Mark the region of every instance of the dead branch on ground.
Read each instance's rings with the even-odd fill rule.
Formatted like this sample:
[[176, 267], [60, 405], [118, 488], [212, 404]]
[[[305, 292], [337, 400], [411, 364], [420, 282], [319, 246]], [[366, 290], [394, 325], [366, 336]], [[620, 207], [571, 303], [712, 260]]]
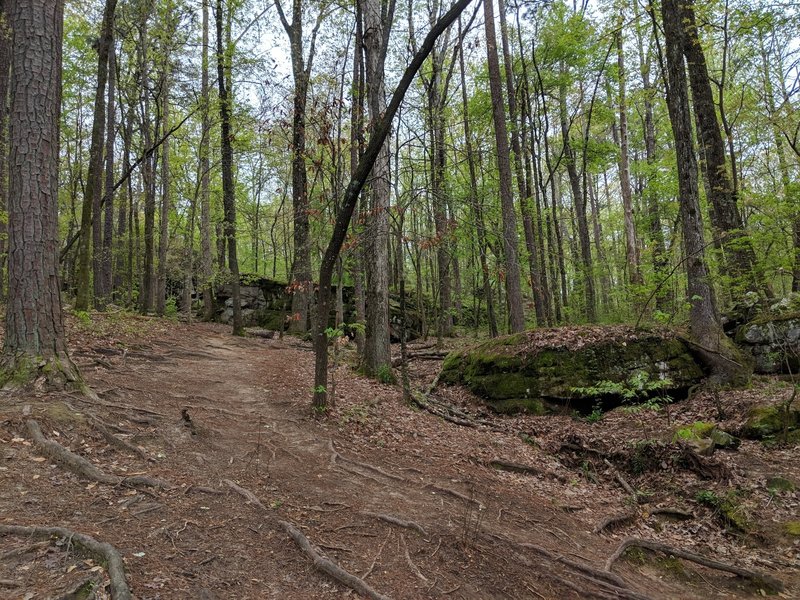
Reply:
[[610, 572], [614, 564], [625, 552], [628, 548], [637, 547], [679, 558], [713, 569], [730, 573], [749, 580], [758, 585], [762, 585], [775, 592], [781, 592], [784, 588], [783, 583], [770, 575], [749, 570], [733, 564], [720, 562], [692, 552], [672, 547], [656, 541], [630, 537], [625, 539], [608, 559], [605, 564], [606, 571]]
[[292, 524], [285, 521], [279, 521], [278, 523], [312, 561], [316, 569], [330, 576], [335, 580], [372, 600], [390, 600], [375, 590], [362, 579], [348, 572], [329, 559], [320, 554], [301, 531]]
[[255, 494], [249, 490], [240, 486], [228, 478], [221, 480], [232, 489], [246, 499], [248, 503], [253, 504], [265, 511], [269, 511], [268, 510]]
[[133, 600], [133, 596], [128, 586], [126, 578], [123, 559], [115, 547], [106, 542], [101, 542], [90, 536], [60, 527], [36, 527], [5, 525], [0, 525], [0, 535], [13, 535], [21, 537], [44, 539], [49, 539], [54, 537], [66, 539], [71, 543], [81, 547], [94, 556], [97, 560], [105, 565], [111, 584], [111, 595], [114, 600]]

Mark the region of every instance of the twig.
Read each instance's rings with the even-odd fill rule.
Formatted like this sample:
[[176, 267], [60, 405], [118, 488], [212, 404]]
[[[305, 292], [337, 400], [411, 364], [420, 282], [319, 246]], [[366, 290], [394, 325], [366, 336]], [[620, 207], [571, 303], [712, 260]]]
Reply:
[[91, 536], [59, 527], [32, 527], [8, 525], [0, 525], [0, 535], [13, 535], [24, 537], [44, 539], [57, 538], [69, 539], [71, 544], [80, 546], [93, 555], [101, 562], [105, 564], [111, 583], [111, 595], [114, 600], [133, 600], [133, 596], [128, 586], [126, 578], [123, 559], [117, 550], [110, 543], [100, 542]]
[[783, 583], [770, 575], [749, 570], [732, 564], [720, 562], [682, 549], [672, 547], [656, 541], [639, 538], [626, 538], [608, 559], [605, 564], [606, 571], [610, 572], [614, 564], [625, 552], [629, 547], [638, 547], [684, 559], [709, 568], [731, 573], [752, 581], [757, 584], [762, 584], [771, 590], [779, 592], [784, 589]]
[[303, 533], [293, 525], [285, 521], [279, 521], [278, 523], [313, 562], [315, 568], [331, 577], [342, 584], [367, 597], [371, 600], [389, 600], [389, 598], [375, 590], [362, 579], [350, 573], [317, 552]]
[[615, 479], [626, 492], [632, 496], [637, 496], [637, 492], [633, 489], [621, 475], [613, 464], [609, 460], [604, 458], [603, 460], [605, 464], [609, 467], [614, 475]]
[[370, 566], [361, 579], [366, 579], [370, 575], [374, 569], [378, 559], [380, 557], [385, 546], [391, 536], [391, 531], [381, 545]]

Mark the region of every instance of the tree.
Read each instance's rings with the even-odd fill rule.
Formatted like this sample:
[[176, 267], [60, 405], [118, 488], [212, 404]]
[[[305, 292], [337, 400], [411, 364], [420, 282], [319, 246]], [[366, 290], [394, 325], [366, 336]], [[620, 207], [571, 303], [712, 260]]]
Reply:
[[[5, 212], [7, 208], [8, 180], [8, 113], [9, 85], [12, 44], [12, 32], [8, 23], [9, 16], [10, 0], [0, 0], [0, 211]], [[5, 273], [7, 261], [6, 233], [7, 233], [6, 223], [4, 219], [0, 219], [0, 299], [5, 299], [6, 289], [6, 283]]]
[[294, 107], [292, 123], [292, 182], [294, 265], [291, 279], [293, 320], [291, 327], [294, 331], [304, 332], [308, 330], [308, 318], [313, 289], [311, 266], [311, 247], [309, 217], [309, 205], [306, 162], [306, 108], [309, 82], [314, 59], [317, 35], [325, 13], [321, 8], [311, 35], [307, 58], [304, 53], [303, 42], [303, 4], [301, 0], [292, 0], [292, 22], [288, 21], [279, 0], [275, 0], [275, 5], [282, 24], [290, 42], [290, 52], [294, 82]]
[[[95, 91], [94, 112], [91, 139], [89, 166], [81, 216], [81, 235], [78, 252], [78, 293], [75, 304], [75, 311], [87, 311], [89, 307], [92, 289], [90, 285], [92, 246], [95, 250], [95, 267], [99, 266], [99, 254], [102, 244], [102, 221], [100, 217], [100, 207], [103, 194], [103, 157], [106, 102], [105, 94], [108, 75], [109, 53], [113, 38], [113, 29], [116, 0], [106, 0], [100, 32], [96, 47], [97, 51], [97, 82]], [[95, 277], [94, 290], [98, 292], [101, 285], [99, 278]], [[99, 272], [99, 268], [94, 268], [95, 275]]]
[[320, 268], [319, 283], [319, 293], [314, 334], [315, 368], [313, 406], [316, 411], [323, 411], [327, 408], [328, 356], [327, 318], [331, 308], [331, 285], [333, 272], [340, 252], [348, 231], [350, 222], [360, 194], [388, 136], [395, 115], [413, 79], [425, 60], [430, 54], [439, 35], [455, 21], [471, 0], [458, 0], [436, 23], [431, 29], [420, 47], [405, 70], [382, 117], [374, 124], [367, 147], [360, 158], [356, 169], [352, 173], [338, 212], [330, 240], [326, 248]]
[[233, 314], [233, 335], [243, 335], [243, 330], [240, 293], [240, 278], [236, 240], [236, 210], [233, 171], [233, 155], [231, 125], [231, 116], [232, 104], [230, 96], [230, 81], [229, 74], [230, 46], [226, 50], [223, 35], [223, 0], [217, 0], [215, 13], [217, 44], [217, 79], [219, 99], [221, 142], [221, 161], [223, 192], [223, 207], [224, 211], [223, 228], [224, 240], [227, 250], [228, 267], [232, 292]]
[[739, 380], [746, 371], [731, 343], [723, 332], [706, 260], [703, 222], [699, 199], [697, 158], [694, 153], [692, 127], [682, 41], [682, 18], [678, 0], [662, 0], [662, 13], [666, 51], [667, 83], [667, 104], [675, 142], [680, 207], [688, 285], [687, 292], [690, 305], [689, 317], [690, 329], [698, 356], [707, 364], [716, 383], [728, 383]]
[[9, 214], [9, 292], [6, 316], [6, 330], [3, 366], [5, 383], [42, 375], [51, 386], [59, 387], [80, 382], [79, 374], [68, 356], [62, 320], [59, 279], [57, 267], [58, 237], [57, 204], [63, 22], [63, 3], [59, 0], [16, 0], [11, 8], [10, 21], [13, 32], [11, 67]]
[[[389, 266], [388, 247], [389, 239], [388, 216], [390, 193], [390, 154], [388, 140], [381, 149], [372, 166], [369, 185], [369, 216], [365, 238], [366, 312], [366, 330], [363, 362], [366, 373], [373, 376], [391, 364], [389, 324]], [[386, 57], [390, 32], [394, 15], [395, 0], [359, 0], [363, 19], [363, 41], [365, 56], [365, 76], [370, 133], [372, 138], [386, 111], [386, 98], [384, 65]], [[319, 313], [323, 319], [327, 323], [327, 313]]]
[[503, 226], [503, 246], [505, 258], [505, 281], [507, 300], [509, 311], [509, 322], [510, 330], [515, 333], [525, 330], [525, 318], [523, 309], [519, 265], [519, 255], [517, 245], [517, 229], [516, 218], [511, 187], [512, 175], [509, 154], [509, 146], [505, 112], [494, 22], [493, 0], [484, 0], [485, 29], [487, 41], [486, 46], [490, 88], [493, 108], [493, 119], [495, 134], [496, 156], [500, 189], [500, 198]]

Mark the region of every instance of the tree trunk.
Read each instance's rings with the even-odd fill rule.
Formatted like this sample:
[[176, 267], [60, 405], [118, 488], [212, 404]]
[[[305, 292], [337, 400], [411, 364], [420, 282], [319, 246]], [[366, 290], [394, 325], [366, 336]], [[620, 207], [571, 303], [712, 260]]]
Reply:
[[[154, 153], [145, 159], [142, 170], [142, 179], [144, 190], [144, 253], [141, 276], [142, 280], [139, 297], [139, 301], [141, 312], [146, 314], [152, 310], [154, 298], [154, 235], [155, 213], [155, 170], [156, 154]], [[159, 130], [150, 122], [150, 108], [149, 73], [150, 67], [146, 51], [148, 42], [147, 33], [147, 23], [149, 19], [149, 8], [145, 8], [141, 16], [139, 46], [137, 50], [139, 57], [139, 77], [141, 89], [140, 95], [141, 113], [141, 128], [145, 146], [148, 148], [152, 147], [153, 137], [153, 130]]]
[[[459, 47], [459, 64], [461, 84], [462, 106], [462, 114], [466, 152], [470, 179], [469, 202], [474, 218], [477, 238], [476, 242], [478, 250], [483, 286], [483, 295], [487, 304], [487, 314], [489, 325], [490, 336], [494, 338], [499, 335], [487, 259], [487, 252], [488, 246], [482, 206], [478, 199], [478, 189], [476, 169], [468, 109], [463, 46], [463, 42]], [[461, 23], [459, 18], [459, 37], [462, 38]]]
[[732, 345], [723, 332], [704, 254], [705, 244], [702, 217], [699, 200], [697, 161], [694, 152], [686, 74], [682, 46], [682, 16], [678, 0], [662, 0], [662, 14], [666, 51], [668, 89], [667, 94], [667, 104], [675, 143], [679, 193], [680, 215], [682, 224], [688, 284], [687, 292], [690, 305], [689, 321], [691, 334], [697, 344], [694, 348], [697, 354], [710, 370], [714, 383], [729, 383], [739, 380], [746, 371]]
[[[0, 0], [0, 212], [6, 213], [8, 209], [8, 165], [9, 89], [10, 69], [12, 54], [12, 32], [9, 25], [10, 9], [11, 0]], [[6, 279], [6, 268], [8, 259], [7, 244], [7, 223], [5, 219], [0, 219], [0, 301], [5, 301], [7, 292]]]
[[[95, 93], [94, 112], [90, 146], [89, 166], [81, 216], [81, 236], [78, 250], [76, 311], [88, 311], [91, 294], [91, 277], [90, 262], [93, 246], [95, 250], [95, 259], [93, 263], [95, 275], [95, 296], [101, 283], [98, 274], [100, 267], [99, 256], [102, 246], [102, 221], [99, 216], [101, 199], [103, 194], [103, 151], [105, 120], [105, 89], [108, 73], [108, 54], [112, 42], [114, 15], [117, 0], [106, 0], [100, 34], [96, 47], [98, 55], [97, 64], [97, 83]], [[92, 215], [99, 215], [96, 219]]]
[[395, 115], [414, 77], [432, 50], [438, 36], [456, 19], [471, 0], [459, 0], [433, 27], [405, 70], [386, 110], [378, 121], [374, 123], [369, 142], [356, 168], [352, 173], [336, 218], [331, 239], [325, 251], [320, 268], [319, 293], [314, 334], [315, 368], [313, 407], [315, 411], [324, 411], [327, 407], [328, 364], [328, 341], [326, 333], [327, 322], [323, 317], [329, 314], [331, 306], [331, 285], [333, 272], [342, 246], [345, 240], [351, 219], [361, 191], [383, 148]]
[[[388, 250], [389, 236], [388, 217], [390, 189], [390, 150], [386, 140], [372, 168], [370, 179], [370, 206], [365, 239], [366, 307], [366, 328], [364, 360], [364, 371], [373, 377], [382, 369], [391, 364], [388, 292], [389, 286], [388, 275], [389, 263]], [[388, 40], [393, 18], [394, 2], [385, 0], [361, 0], [363, 20], [363, 37], [365, 56], [365, 78], [367, 89], [367, 103], [369, 118], [369, 130], [372, 137], [378, 124], [386, 110], [384, 65]], [[325, 320], [326, 313], [320, 313]]]
[[500, 191], [501, 210], [503, 223], [503, 243], [505, 263], [505, 283], [509, 312], [509, 321], [511, 333], [522, 332], [525, 328], [525, 319], [522, 300], [519, 266], [519, 255], [517, 245], [517, 226], [511, 186], [512, 179], [503, 95], [494, 23], [493, 0], [484, 0], [485, 29], [487, 41], [486, 45], [490, 87], [493, 109], [493, 117]]
[[200, 147], [200, 194], [201, 216], [200, 230], [201, 244], [200, 284], [203, 293], [204, 318], [208, 321], [212, 320], [214, 315], [213, 262], [211, 243], [210, 173], [210, 137], [211, 133], [210, 112], [209, 65], [209, 0], [202, 0], [202, 43], [201, 66], [201, 99], [202, 129]]
[[584, 294], [586, 319], [591, 323], [596, 322], [596, 297], [594, 281], [593, 265], [587, 216], [587, 200], [583, 193], [576, 164], [576, 156], [571, 144], [566, 99], [566, 84], [562, 84], [559, 88], [559, 110], [563, 145], [563, 152], [572, 194], [573, 202], [575, 209], [580, 250], [580, 268]]
[[516, 180], [526, 248], [528, 255], [529, 271], [532, 289], [535, 314], [538, 326], [546, 323], [544, 295], [537, 257], [536, 241], [531, 206], [532, 200], [531, 187], [523, 167], [523, 153], [520, 133], [521, 125], [517, 103], [517, 97], [512, 57], [511, 56], [504, 0], [498, 0], [498, 7], [506, 89], [509, 112], [511, 147], [514, 158], [514, 171]]
[[224, 47], [223, 32], [223, 17], [222, 0], [216, 1], [217, 67], [221, 136], [221, 160], [224, 210], [223, 231], [227, 251], [233, 307], [233, 335], [240, 335], [244, 334], [241, 309], [240, 288], [240, 280], [236, 239], [236, 217], [235, 194], [233, 174], [233, 156], [231, 126], [231, 100], [229, 96], [229, 69], [228, 62], [230, 58]]
[[689, 78], [701, 149], [701, 159], [705, 164], [704, 171], [708, 180], [708, 198], [712, 208], [711, 213], [712, 225], [721, 239], [730, 273], [749, 289], [764, 289], [757, 281], [755, 270], [755, 255], [738, 209], [738, 198], [726, 162], [726, 152], [719, 124], [704, 52], [700, 42], [696, 23], [693, 0], [687, 0], [680, 6], [682, 23], [680, 38], [688, 67]]
[[[169, 215], [171, 202], [170, 191], [171, 182], [170, 171], [170, 139], [165, 139], [161, 147], [161, 198], [159, 216], [159, 230], [158, 261], [156, 281], [156, 287], [155, 310], [158, 315], [164, 315], [166, 306], [167, 254], [169, 242]], [[169, 130], [170, 108], [170, 92], [171, 78], [169, 62], [169, 57], [165, 55], [163, 59], [160, 96], [161, 104], [161, 127], [164, 134]], [[162, 50], [165, 54], [167, 50]]]
[[106, 134], [105, 165], [105, 198], [102, 249], [100, 257], [100, 278], [101, 282], [99, 299], [95, 300], [103, 307], [111, 297], [112, 287], [114, 224], [114, 174], [115, 162], [114, 149], [116, 137], [116, 87], [117, 75], [115, 46], [114, 48], [113, 38], [109, 50], [109, 67]]
[[623, 206], [625, 239], [626, 243], [626, 256], [628, 271], [628, 281], [637, 287], [643, 284], [640, 268], [640, 263], [633, 212], [633, 207], [630, 175], [629, 156], [626, 78], [622, 30], [624, 18], [622, 10], [620, 10], [616, 40], [618, 75], [619, 140], [620, 153], [619, 158], [619, 167], [620, 183]]
[[11, 65], [9, 208], [9, 292], [6, 313], [6, 329], [2, 379], [5, 384], [44, 375], [51, 386], [60, 387], [79, 382], [79, 374], [68, 357], [62, 318], [58, 270], [58, 183], [63, 21], [63, 3], [58, 0], [18, 0], [12, 4], [9, 20], [13, 31]]

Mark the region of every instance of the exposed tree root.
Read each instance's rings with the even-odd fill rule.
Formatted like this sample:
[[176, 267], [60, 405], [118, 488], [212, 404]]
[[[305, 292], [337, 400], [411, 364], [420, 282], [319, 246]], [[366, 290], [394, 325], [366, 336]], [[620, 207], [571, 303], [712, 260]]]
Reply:
[[154, 478], [141, 476], [127, 477], [122, 477], [104, 472], [86, 459], [74, 453], [58, 443], [45, 438], [38, 423], [30, 418], [26, 423], [27, 429], [37, 448], [42, 454], [63, 465], [75, 473], [91, 480], [110, 485], [122, 485], [130, 487], [149, 487], [165, 489], [172, 487], [168, 482]]
[[522, 464], [504, 460], [499, 458], [495, 458], [485, 462], [486, 466], [499, 470], [517, 473], [539, 476], [546, 476], [554, 478], [559, 481], [566, 482], [567, 478], [559, 474], [530, 465]]
[[90, 536], [60, 527], [35, 527], [4, 525], [0, 525], [0, 535], [13, 535], [21, 537], [44, 539], [49, 539], [54, 537], [66, 539], [71, 543], [80, 546], [105, 565], [111, 584], [111, 595], [113, 600], [133, 600], [133, 596], [128, 586], [126, 578], [123, 559], [115, 547], [106, 542], [101, 542]]
[[115, 435], [109, 430], [108, 426], [95, 416], [89, 415], [89, 419], [92, 425], [104, 438], [109, 444], [120, 450], [129, 452], [143, 459], [148, 460], [150, 459], [145, 452], [139, 448], [120, 438]]
[[331, 459], [331, 464], [335, 466], [338, 460], [371, 472], [376, 473], [387, 478], [397, 481], [406, 481], [403, 477], [389, 473], [380, 468], [367, 463], [363, 463], [343, 456], [336, 451], [332, 440], [329, 440], [329, 448], [332, 454]]
[[405, 528], [412, 529], [416, 531], [424, 537], [428, 537], [428, 535], [424, 528], [415, 522], [402, 519], [398, 517], [386, 514], [363, 511], [361, 514]]
[[315, 568], [331, 577], [335, 580], [372, 600], [390, 600], [387, 596], [381, 594], [375, 590], [362, 579], [350, 573], [316, 551], [304, 534], [292, 524], [285, 521], [279, 521], [278, 523], [313, 562]]
[[689, 520], [694, 518], [696, 516], [692, 513], [675, 508], [667, 507], [657, 508], [650, 511], [650, 515], [664, 515], [673, 517], [682, 520]]
[[473, 498], [465, 495], [460, 492], [448, 488], [444, 488], [433, 484], [429, 484], [425, 486], [425, 487], [439, 493], [446, 494], [470, 504], [474, 504], [480, 506], [482, 506], [480, 502]]
[[228, 478], [221, 480], [232, 489], [246, 499], [248, 503], [253, 504], [265, 511], [269, 511], [266, 507], [258, 498], [254, 493], [247, 489], [240, 486]]
[[423, 574], [413, 561], [408, 550], [408, 546], [405, 540], [405, 538], [401, 533], [401, 539], [404, 549], [405, 558], [407, 563], [409, 567], [412, 571], [417, 577], [421, 581], [425, 583], [429, 582], [428, 578]]
[[[444, 420], [460, 426], [475, 428], [483, 427], [496, 432], [505, 433], [506, 430], [497, 426], [490, 421], [482, 419], [476, 419], [464, 412], [446, 403], [438, 401], [431, 397], [429, 392], [412, 391], [411, 398], [413, 404], [426, 411]], [[430, 389], [432, 389], [438, 381], [437, 377]]]
[[625, 552], [628, 548], [637, 547], [673, 556], [713, 569], [734, 574], [751, 581], [758, 585], [762, 585], [772, 591], [779, 592], [784, 589], [783, 583], [770, 575], [749, 570], [732, 564], [720, 562], [682, 549], [672, 547], [656, 541], [639, 538], [626, 538], [612, 555], [607, 560], [605, 566], [606, 571], [610, 571], [614, 564]]
[[638, 517], [638, 513], [634, 512], [627, 512], [610, 516], [598, 524], [593, 530], [595, 534], [603, 532], [607, 529], [611, 529], [635, 521]]
[[616, 468], [608, 459], [604, 459], [604, 463], [610, 468], [613, 474], [615, 479], [624, 490], [629, 494], [635, 498], [638, 494], [628, 483], [622, 476]]

